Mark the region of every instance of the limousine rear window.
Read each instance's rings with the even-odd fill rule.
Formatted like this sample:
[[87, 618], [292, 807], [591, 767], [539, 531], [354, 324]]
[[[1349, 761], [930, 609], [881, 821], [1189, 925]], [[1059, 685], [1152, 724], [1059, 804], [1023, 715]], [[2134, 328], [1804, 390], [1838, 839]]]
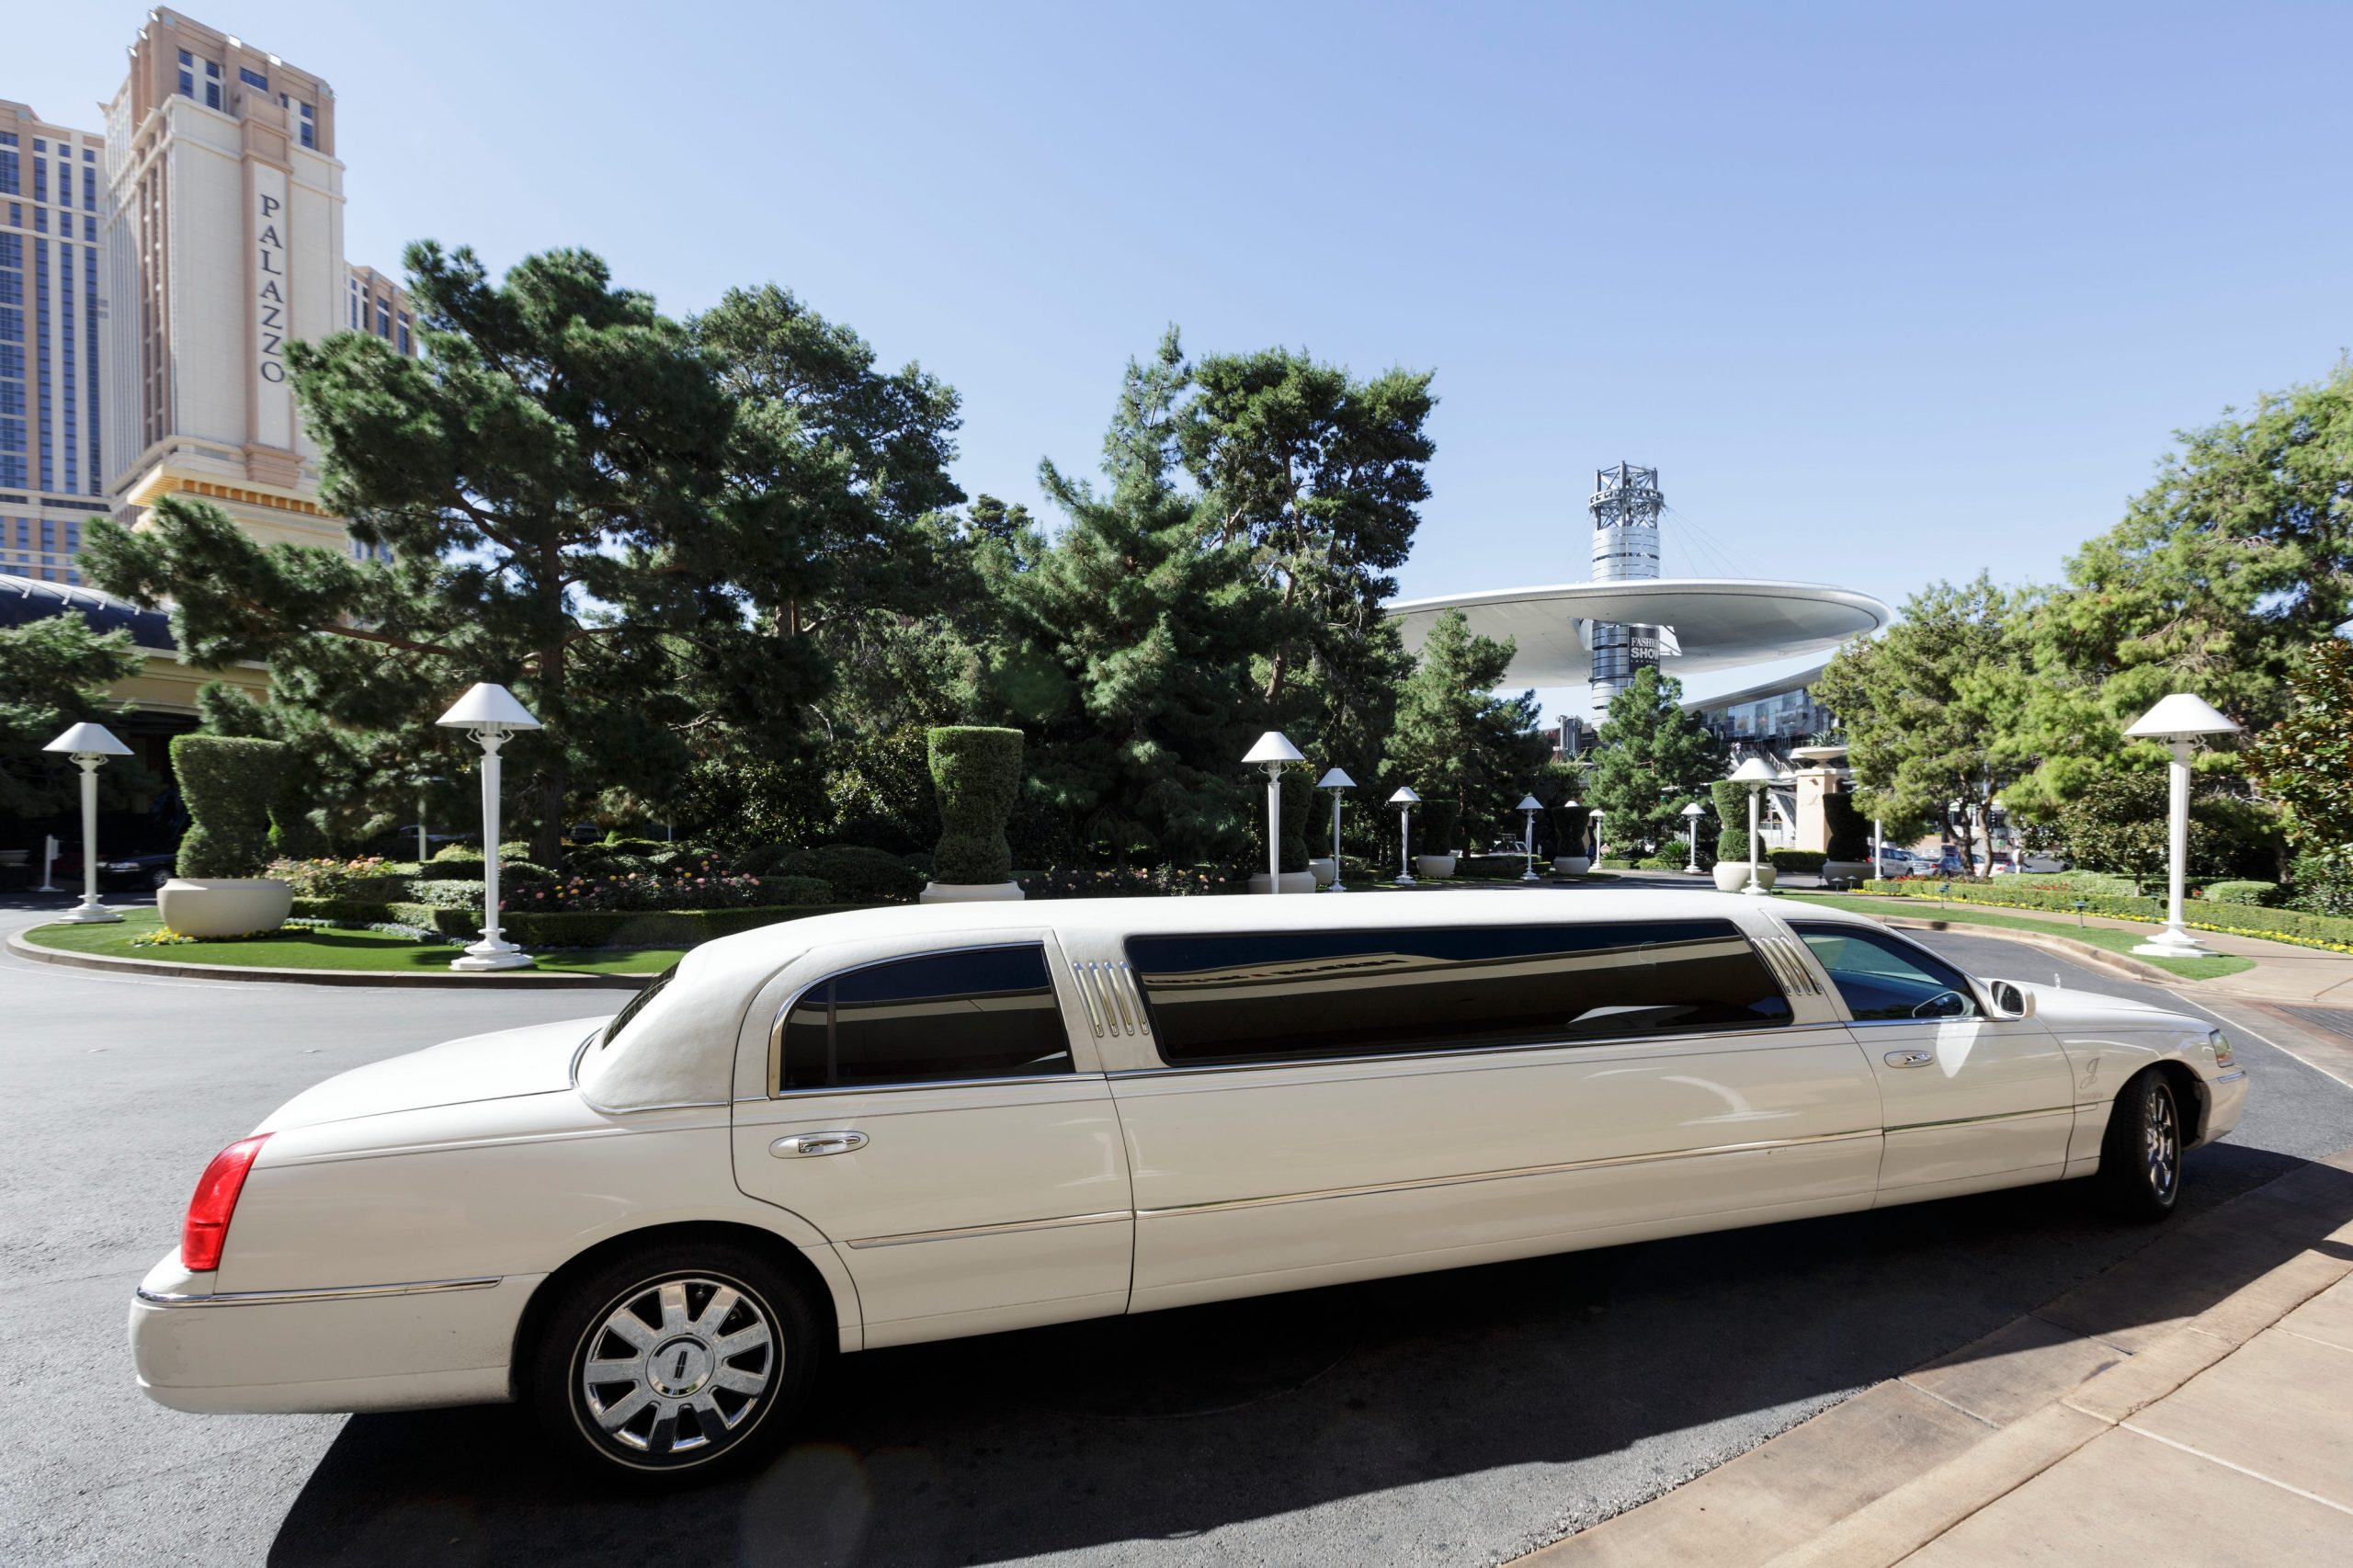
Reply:
[[1074, 1067], [1041, 947], [1033, 944], [960, 950], [884, 962], [846, 971], [804, 991], [786, 1017], [779, 1074], [779, 1090], [1063, 1074]]
[[1152, 1013], [1154, 1040], [1171, 1062], [1224, 1062], [1494, 1048], [1786, 1025], [1792, 1010], [1765, 963], [1729, 920], [1686, 920], [1549, 926], [1443, 927], [1394, 931], [1135, 937], [1125, 945]]

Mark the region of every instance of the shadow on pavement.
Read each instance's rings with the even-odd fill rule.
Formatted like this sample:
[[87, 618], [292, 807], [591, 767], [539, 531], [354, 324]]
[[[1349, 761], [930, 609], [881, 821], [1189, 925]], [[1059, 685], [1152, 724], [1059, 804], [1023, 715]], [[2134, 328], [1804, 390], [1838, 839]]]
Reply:
[[[993, 1562], [1056, 1551], [1117, 1557], [1238, 1523], [1509, 1467], [1540, 1467], [1553, 1517], [1637, 1501], [1680, 1475], [1628, 1475], [1616, 1457], [1636, 1441], [1744, 1415], [1759, 1417], [1758, 1439], [1840, 1395], [1952, 1352], [2167, 1237], [2167, 1244], [2069, 1300], [2102, 1333], [2200, 1310], [2353, 1219], [2353, 1173], [2226, 1143], [2190, 1156], [2192, 1212], [2154, 1229], [2114, 1225], [2077, 1183], [843, 1358], [833, 1369], [796, 1444], [762, 1474], [665, 1497], [620, 1494], [553, 1467], [518, 1411], [498, 1408], [353, 1418], [293, 1505], [269, 1555], [278, 1564], [416, 1562], [641, 1563], [682, 1548], [698, 1559], [783, 1564]], [[2297, 1204], [2253, 1201], [2204, 1223], [2195, 1214], [2299, 1169]], [[1331, 1557], [1384, 1558], [1393, 1547], [1336, 1531]]]

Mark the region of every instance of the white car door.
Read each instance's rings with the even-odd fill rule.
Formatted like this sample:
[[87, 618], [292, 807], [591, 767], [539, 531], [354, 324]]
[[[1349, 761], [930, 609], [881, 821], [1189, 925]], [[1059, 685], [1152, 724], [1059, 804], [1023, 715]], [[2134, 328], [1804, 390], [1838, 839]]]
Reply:
[[1790, 923], [1828, 977], [1853, 1018], [1848, 1026], [1870, 1057], [1882, 1094], [1886, 1142], [1879, 1185], [1882, 1204], [2056, 1178], [2063, 1173], [2074, 1117], [2071, 1067], [2060, 1041], [2037, 1020], [1988, 1017], [1973, 983], [1961, 971], [1913, 942], [1879, 928], [1842, 922]]
[[734, 1167], [744, 1191], [799, 1214], [826, 1234], [856, 1284], [868, 1346], [1119, 1313], [1128, 1305], [1132, 1212], [1117, 1119], [1091, 1039], [1074, 1040], [1065, 1025], [1067, 971], [1047, 933], [991, 933], [950, 950], [878, 955], [871, 945], [813, 952], [771, 990], [755, 1021], [771, 1029], [765, 1082], [734, 1106]]
[[1149, 1003], [1141, 1020], [1164, 1065], [1112, 1074], [1137, 1194], [1135, 1310], [1340, 1281], [1870, 1205], [1879, 1159], [1879, 1098], [1870, 1072], [1824, 999], [1800, 989], [1798, 1014], [1777, 974], [1807, 974], [1792, 949], [1769, 968], [1730, 920], [1139, 937], [1100, 961], [1133, 971]]

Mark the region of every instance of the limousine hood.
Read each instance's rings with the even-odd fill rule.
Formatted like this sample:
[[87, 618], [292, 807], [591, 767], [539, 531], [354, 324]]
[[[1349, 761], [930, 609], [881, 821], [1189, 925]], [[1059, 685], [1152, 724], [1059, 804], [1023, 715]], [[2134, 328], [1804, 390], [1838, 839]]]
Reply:
[[256, 1131], [273, 1131], [363, 1117], [565, 1089], [572, 1085], [572, 1062], [584, 1040], [604, 1019], [585, 1017], [466, 1037], [354, 1069], [325, 1080], [278, 1107]]
[[2037, 1020], [2054, 1026], [2086, 1027], [2108, 1024], [2174, 1022], [2202, 1030], [2210, 1026], [2181, 1013], [2133, 999], [2052, 985], [2018, 983], [2034, 997]]

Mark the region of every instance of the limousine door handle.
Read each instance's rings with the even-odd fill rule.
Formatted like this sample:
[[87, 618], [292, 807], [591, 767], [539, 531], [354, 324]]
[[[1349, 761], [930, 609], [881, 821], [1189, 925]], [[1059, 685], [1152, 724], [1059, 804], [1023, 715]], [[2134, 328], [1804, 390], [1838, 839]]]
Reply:
[[785, 1136], [777, 1140], [769, 1145], [771, 1153], [779, 1157], [829, 1155], [855, 1151], [868, 1145], [869, 1135], [861, 1131], [846, 1130]]
[[1910, 1068], [1929, 1065], [1935, 1059], [1934, 1052], [1925, 1050], [1913, 1049], [1888, 1051], [1883, 1059], [1889, 1066], [1898, 1068]]

